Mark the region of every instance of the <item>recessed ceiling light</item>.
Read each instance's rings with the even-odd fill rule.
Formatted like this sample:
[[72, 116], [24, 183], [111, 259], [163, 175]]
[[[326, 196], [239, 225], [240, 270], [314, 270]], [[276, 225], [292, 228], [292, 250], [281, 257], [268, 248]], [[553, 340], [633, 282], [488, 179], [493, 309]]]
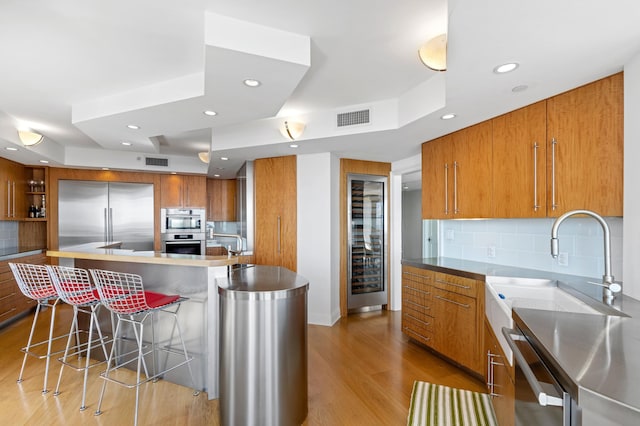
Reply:
[[14, 147], [6, 147], [5, 149], [9, 151], [17, 151], [18, 149]]
[[207, 110], [202, 113], [208, 116], [216, 116], [218, 112], [210, 110]]
[[448, 113], [450, 114], [445, 114], [441, 116], [441, 119], [444, 120], [448, 120], [456, 117], [456, 115], [452, 113]]
[[514, 63], [506, 63], [495, 67], [493, 71], [498, 74], [507, 73], [513, 71], [519, 67], [518, 63], [512, 62]]
[[245, 79], [243, 82], [246, 86], [251, 87], [258, 87], [261, 83], [260, 81], [253, 79]]
[[220, 157], [220, 160], [225, 161], [229, 160], [228, 159], [228, 157]]
[[140, 129], [140, 127], [136, 125], [130, 124], [131, 125], [127, 125], [127, 128], [131, 129], [136, 130]]
[[212, 176], [216, 177], [220, 177], [220, 175], [219, 174], [215, 174]]
[[512, 88], [512, 92], [514, 92], [515, 93], [524, 91], [528, 89], [528, 86], [526, 85], [519, 85]]
[[293, 143], [295, 144], [290, 144], [289, 147], [294, 148], [296, 148], [300, 145]]
[[408, 185], [404, 185], [403, 188], [404, 190], [408, 190], [409, 188], [409, 186]]
[[133, 144], [130, 142], [125, 141], [120, 143], [123, 145], [126, 146], [130, 146]]
[[47, 164], [50, 162], [46, 160], [40, 160], [39, 162], [43, 164]]
[[110, 169], [107, 167], [102, 167], [102, 170], [107, 171]]
[[175, 175], [178, 173], [176, 172], [170, 172], [171, 175]]

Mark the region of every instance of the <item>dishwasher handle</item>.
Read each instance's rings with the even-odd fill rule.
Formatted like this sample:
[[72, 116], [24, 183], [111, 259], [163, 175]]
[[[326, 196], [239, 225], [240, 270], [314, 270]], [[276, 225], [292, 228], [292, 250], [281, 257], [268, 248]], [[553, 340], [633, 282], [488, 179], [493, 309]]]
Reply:
[[503, 327], [502, 332], [508, 344], [512, 350], [517, 363], [521, 369], [538, 400], [538, 403], [542, 406], [563, 406], [563, 398], [558, 397], [547, 394], [531, 369], [528, 363], [514, 341], [517, 340], [526, 340], [524, 336], [515, 330]]

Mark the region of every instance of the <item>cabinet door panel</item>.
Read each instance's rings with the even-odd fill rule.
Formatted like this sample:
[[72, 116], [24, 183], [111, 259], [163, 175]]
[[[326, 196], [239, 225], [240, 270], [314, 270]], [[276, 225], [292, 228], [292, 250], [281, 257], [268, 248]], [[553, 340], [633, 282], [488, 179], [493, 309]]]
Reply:
[[453, 202], [454, 218], [482, 218], [491, 217], [492, 209], [492, 126], [490, 120], [482, 123], [469, 127], [453, 134], [454, 152], [453, 181], [449, 184], [454, 186]]
[[451, 190], [452, 168], [451, 154], [452, 144], [452, 139], [451, 134], [426, 143], [422, 144], [422, 219], [442, 219], [453, 218]]
[[546, 217], [546, 102], [542, 101], [493, 119], [493, 217], [508, 218]]
[[183, 207], [198, 208], [205, 208], [207, 204], [206, 189], [206, 176], [185, 175], [182, 182], [183, 188]]
[[574, 209], [591, 209], [605, 216], [622, 216], [623, 199], [623, 74], [617, 74], [551, 98], [547, 100], [548, 145], [547, 160], [548, 185], [553, 186], [548, 191], [547, 216], [557, 216]]
[[161, 207], [165, 208], [182, 207], [183, 197], [182, 176], [178, 175], [161, 175]]

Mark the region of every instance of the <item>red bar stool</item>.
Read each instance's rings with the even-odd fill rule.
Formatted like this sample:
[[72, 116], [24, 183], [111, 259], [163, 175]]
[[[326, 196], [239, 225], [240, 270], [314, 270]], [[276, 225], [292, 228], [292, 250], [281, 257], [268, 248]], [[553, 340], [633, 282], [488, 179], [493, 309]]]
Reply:
[[[54, 338], [53, 335], [55, 320], [56, 308], [60, 300], [56, 290], [51, 281], [47, 270], [45, 266], [41, 265], [18, 263], [9, 263], [10, 268], [21, 291], [25, 296], [36, 301], [37, 305], [27, 345], [20, 350], [25, 353], [17, 383], [23, 382], [23, 375], [26, 363], [27, 357], [32, 356], [46, 360], [45, 367], [44, 381], [42, 393], [47, 394], [47, 384], [48, 374], [51, 356], [61, 353], [63, 351], [52, 352], [52, 344], [54, 340], [67, 336], [65, 335]], [[45, 308], [51, 308], [51, 315], [49, 333], [48, 339], [41, 341], [37, 343], [33, 343], [33, 337], [40, 312]], [[47, 351], [45, 355], [37, 353], [38, 348], [46, 344], [47, 346]]]
[[[105, 344], [108, 343], [102, 333], [97, 314], [101, 305], [99, 295], [95, 287], [91, 282], [89, 274], [86, 270], [72, 267], [52, 266], [46, 266], [53, 284], [60, 298], [73, 307], [74, 314], [63, 357], [58, 359], [62, 363], [54, 395], [58, 397], [64, 367], [68, 366], [78, 371], [84, 371], [82, 399], [80, 411], [85, 410], [88, 369], [103, 363], [108, 359], [108, 352]], [[79, 335], [81, 331], [78, 325], [78, 313], [90, 314], [90, 323], [86, 343], [81, 343]], [[91, 363], [91, 352], [92, 346], [98, 342], [101, 346], [105, 361], [95, 361]], [[79, 366], [69, 361], [69, 357], [82, 357], [83, 352], [86, 352], [84, 366]], [[72, 347], [72, 339], [75, 335], [77, 344]], [[94, 327], [98, 335], [97, 339], [93, 339]]]
[[[144, 290], [142, 276], [135, 274], [92, 269], [90, 271], [99, 294], [102, 304], [117, 316], [117, 321], [113, 343], [107, 364], [106, 371], [100, 375], [104, 380], [95, 416], [101, 414], [101, 408], [107, 381], [113, 382], [129, 388], [136, 387], [136, 404], [134, 421], [136, 425], [138, 420], [139, 390], [141, 385], [151, 380], [155, 380], [167, 372], [186, 364], [188, 368], [194, 391], [194, 396], [200, 394], [196, 389], [190, 362], [193, 358], [189, 357], [177, 318], [181, 302], [189, 299], [176, 295], [167, 295]], [[169, 347], [158, 347], [154, 341], [154, 315], [159, 312], [164, 312], [173, 316], [174, 324], [170, 338], [169, 345], [173, 339], [174, 330], [177, 330], [181, 346], [180, 352]], [[156, 370], [155, 351], [184, 355], [184, 361], [158, 372]], [[129, 323], [133, 328], [137, 348], [127, 353], [116, 353], [120, 341], [126, 340], [123, 334], [123, 323]], [[136, 361], [136, 383], [129, 383], [110, 377], [111, 373], [120, 368], [130, 364]], [[151, 319], [151, 329], [152, 341], [149, 348], [143, 341], [144, 331], [144, 324], [147, 319]], [[150, 353], [153, 357], [153, 375], [149, 375], [144, 357]], [[141, 368], [144, 368], [146, 379], [141, 380]], [[121, 359], [134, 354], [133, 358], [123, 361]]]

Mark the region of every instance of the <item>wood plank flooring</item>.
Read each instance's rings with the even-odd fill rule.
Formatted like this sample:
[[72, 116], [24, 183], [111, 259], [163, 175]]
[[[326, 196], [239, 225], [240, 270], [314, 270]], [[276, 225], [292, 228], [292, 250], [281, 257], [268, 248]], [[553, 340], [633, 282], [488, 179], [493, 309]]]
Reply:
[[[308, 405], [309, 413], [304, 425], [405, 425], [413, 381], [418, 380], [484, 392], [483, 383], [433, 355], [429, 351], [410, 341], [400, 331], [400, 312], [379, 311], [353, 315], [342, 319], [332, 327], [310, 325], [308, 329]], [[25, 345], [32, 319], [32, 314], [0, 330], [0, 424], [24, 425], [120, 425], [133, 423], [135, 392], [109, 383], [100, 416], [94, 416], [102, 380], [97, 377], [101, 366], [91, 370], [87, 394], [87, 411], [79, 411], [82, 387], [82, 374], [67, 368], [64, 372], [60, 396], [53, 396], [60, 365], [57, 361], [52, 362], [49, 375], [49, 394], [41, 395], [45, 362], [31, 357], [27, 360], [24, 381], [20, 384], [16, 383], [22, 359], [20, 348]], [[209, 401], [204, 393], [194, 398], [190, 389], [163, 381], [143, 385], [140, 394], [139, 424], [170, 425], [219, 425], [219, 408], [216, 400]], [[38, 333], [40, 337], [45, 336], [49, 315], [45, 312]], [[58, 321], [60, 331], [64, 332], [69, 322]], [[63, 307], [62, 313], [70, 319], [70, 309]]]

